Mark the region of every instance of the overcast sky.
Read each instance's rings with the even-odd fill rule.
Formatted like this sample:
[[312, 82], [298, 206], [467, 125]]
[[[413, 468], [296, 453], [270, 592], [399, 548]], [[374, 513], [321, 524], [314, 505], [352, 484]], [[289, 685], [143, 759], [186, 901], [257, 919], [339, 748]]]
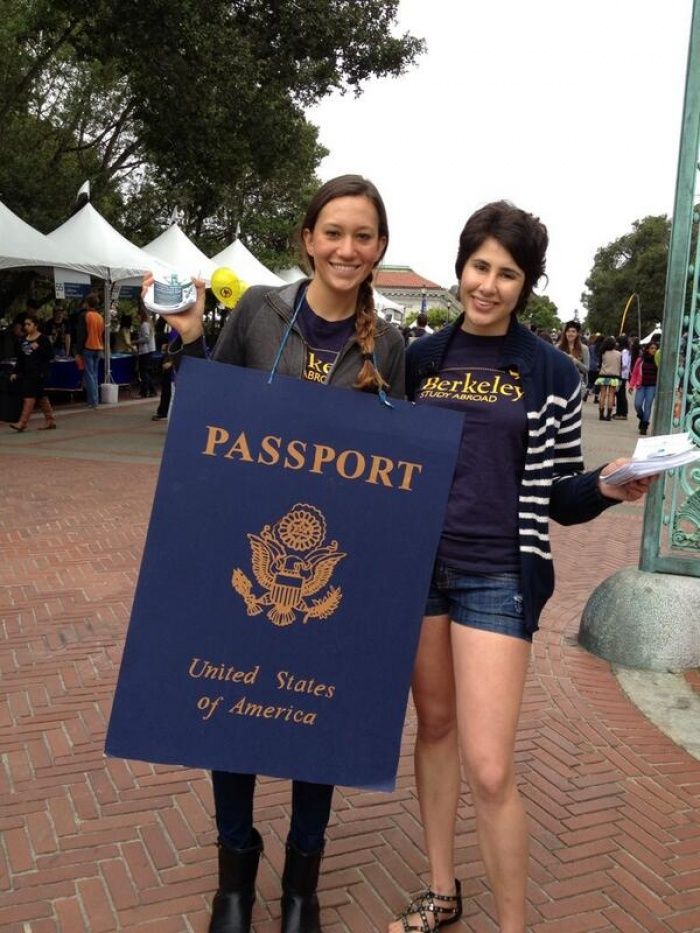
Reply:
[[653, 214], [672, 214], [692, 7], [690, 0], [400, 0], [399, 29], [426, 38], [427, 51], [403, 78], [371, 81], [359, 98], [336, 95], [309, 111], [309, 119], [320, 128], [320, 141], [331, 152], [319, 167], [322, 180], [347, 172], [360, 172], [377, 184], [387, 204], [391, 237], [385, 262], [410, 265], [418, 272], [447, 287], [454, 283], [454, 261], [460, 229], [471, 212], [490, 200], [505, 198], [538, 215], [548, 227], [550, 238], [547, 267], [550, 282], [541, 290], [556, 303], [563, 321], [582, 309], [580, 298], [597, 249], [631, 230], [632, 221]]

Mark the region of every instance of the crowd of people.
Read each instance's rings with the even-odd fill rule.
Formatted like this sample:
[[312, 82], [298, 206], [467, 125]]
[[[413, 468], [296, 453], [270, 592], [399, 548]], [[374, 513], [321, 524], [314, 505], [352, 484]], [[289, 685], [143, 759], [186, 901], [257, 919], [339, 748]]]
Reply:
[[[555, 346], [569, 357], [580, 375], [584, 403], [591, 397], [598, 407], [600, 421], [628, 420], [628, 394], [635, 393], [634, 402], [640, 436], [648, 432], [655, 395], [659, 360], [660, 333], [654, 333], [643, 345], [638, 338], [623, 334], [605, 337], [599, 333], [584, 334], [579, 320], [570, 320], [558, 333], [531, 325], [530, 329], [542, 340]], [[56, 303], [48, 320], [39, 318], [37, 301], [27, 300], [27, 311], [16, 315], [6, 337], [2, 357], [26, 358], [38, 349], [24, 339], [27, 314], [35, 316], [38, 332], [47, 338], [49, 345], [41, 348], [43, 389], [47, 381], [50, 361], [54, 357], [73, 357], [83, 374], [82, 382], [88, 407], [96, 410], [99, 404], [98, 370], [104, 351], [104, 322], [97, 294], [91, 293], [68, 316], [61, 304]], [[160, 385], [160, 401], [152, 421], [167, 420], [171, 398], [173, 379], [172, 361], [167, 358], [168, 346], [176, 335], [162, 317], [154, 321], [140, 301], [135, 317], [112, 308], [113, 323], [109, 334], [112, 353], [133, 354], [137, 361], [136, 383], [140, 398], [157, 397]], [[425, 311], [420, 311], [412, 325], [399, 328], [406, 349], [418, 339], [434, 333]], [[34, 406], [25, 406], [18, 421], [10, 426], [23, 431]], [[21, 379], [27, 367], [22, 363], [16, 372]], [[208, 332], [207, 345], [216, 343]]]
[[660, 334], [652, 334], [643, 345], [638, 337], [629, 338], [624, 332], [617, 337], [592, 334], [587, 337], [582, 335], [580, 322], [574, 320], [565, 324], [556, 342], [557, 348], [568, 355], [580, 373], [582, 384], [582, 393], [584, 403], [591, 395], [598, 406], [600, 421], [628, 420], [628, 394], [635, 392], [634, 401], [640, 435], [646, 435], [651, 419], [651, 413], [656, 391], [658, 369], [660, 357]]
[[[1, 332], [0, 357], [18, 361], [9, 381], [19, 386], [23, 401], [22, 409], [18, 420], [9, 424], [12, 429], [21, 432], [25, 430], [35, 405], [39, 405], [48, 419], [45, 427], [56, 428], [56, 423], [47, 394], [52, 359], [73, 359], [80, 373], [87, 407], [95, 411], [99, 405], [99, 373], [107, 339], [100, 298], [97, 293], [89, 293], [69, 315], [60, 303], [54, 304], [50, 318], [39, 317], [39, 303], [29, 298], [26, 303], [27, 311], [15, 315], [10, 327]], [[127, 313], [120, 314], [112, 307], [113, 326], [108, 329], [111, 353], [133, 354], [136, 362], [134, 386], [141, 398], [157, 397], [160, 384], [159, 405], [151, 420], [157, 421], [167, 419], [172, 391], [172, 363], [165, 358], [171, 330], [163, 318], [154, 321], [140, 302], [135, 317]]]

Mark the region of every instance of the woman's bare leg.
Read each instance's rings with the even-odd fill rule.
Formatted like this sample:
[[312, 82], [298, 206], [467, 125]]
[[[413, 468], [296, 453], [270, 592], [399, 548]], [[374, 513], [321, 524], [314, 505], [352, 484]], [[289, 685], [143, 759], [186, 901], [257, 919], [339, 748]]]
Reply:
[[[430, 616], [423, 620], [412, 684], [412, 691], [418, 722], [415, 750], [415, 774], [428, 858], [430, 863], [430, 886], [433, 891], [443, 894], [454, 894], [454, 844], [456, 817], [461, 783], [450, 634], [450, 623], [447, 616]], [[402, 933], [403, 925], [398, 920], [389, 926], [390, 933]]]
[[466, 776], [472, 791], [480, 848], [495, 901], [501, 933], [524, 933], [525, 927], [528, 844], [527, 817], [515, 782], [514, 753], [517, 726], [530, 654], [530, 643], [522, 639], [452, 624], [452, 637], [460, 743]]

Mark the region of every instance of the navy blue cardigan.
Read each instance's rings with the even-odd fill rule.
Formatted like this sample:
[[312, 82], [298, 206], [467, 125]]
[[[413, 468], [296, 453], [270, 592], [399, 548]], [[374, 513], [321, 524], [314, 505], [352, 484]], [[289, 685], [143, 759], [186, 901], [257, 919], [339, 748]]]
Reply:
[[[615, 502], [600, 493], [597, 482], [600, 469], [584, 473], [581, 445], [581, 383], [579, 374], [566, 355], [518, 323], [513, 314], [498, 367], [505, 370], [516, 368], [521, 377], [528, 419], [528, 436], [525, 465], [519, 493], [519, 544], [522, 594], [526, 626], [530, 632], [536, 632], [540, 615], [554, 588], [554, 574], [549, 535], [549, 517], [565, 526], [590, 521]], [[407, 397], [413, 401], [423, 378], [439, 373], [451, 336], [462, 325], [463, 314], [455, 323], [412, 343], [407, 350], [406, 371]]]

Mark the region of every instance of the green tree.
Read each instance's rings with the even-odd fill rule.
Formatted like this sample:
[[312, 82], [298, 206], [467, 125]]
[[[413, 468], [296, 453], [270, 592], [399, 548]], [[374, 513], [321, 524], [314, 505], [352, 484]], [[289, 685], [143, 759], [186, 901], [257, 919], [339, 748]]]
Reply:
[[[229, 243], [238, 224], [248, 235], [248, 243], [266, 258], [288, 252], [289, 231], [325, 151], [317, 142], [317, 129], [306, 120], [303, 108], [335, 89], [357, 93], [371, 76], [400, 75], [421, 53], [423, 41], [409, 35], [393, 36], [399, 0], [209, 0], [206, 4], [192, 0], [32, 0], [5, 0], [0, 32], [0, 114], [4, 115], [0, 151], [0, 196], [9, 207], [44, 231], [66, 217], [79, 183], [91, 179], [94, 205], [132, 237], [144, 243], [159, 231], [175, 205], [184, 212], [183, 228], [203, 246]], [[19, 171], [28, 148], [30, 172]]]
[[[435, 306], [427, 309], [428, 326], [435, 330], [439, 329], [444, 325], [455, 320], [457, 316], [454, 311], [451, 311], [441, 306]], [[412, 327], [415, 323], [420, 311], [412, 310], [407, 313], [405, 319], [405, 326]]]
[[[658, 322], [662, 320], [666, 271], [671, 224], [666, 215], [647, 217], [632, 224], [632, 232], [624, 235], [596, 252], [592, 269], [586, 281], [586, 290], [580, 299], [587, 310], [586, 324], [590, 330], [608, 334], [618, 334], [624, 309], [630, 297], [636, 293], [639, 297], [642, 330], [645, 334]], [[626, 322], [625, 329], [628, 333], [637, 333], [636, 303], [633, 309]]]
[[562, 323], [558, 316], [558, 310], [556, 305], [548, 297], [534, 294], [530, 297], [524, 310], [520, 315], [520, 322], [528, 326], [533, 325], [538, 329], [542, 329], [550, 331], [561, 329]]

